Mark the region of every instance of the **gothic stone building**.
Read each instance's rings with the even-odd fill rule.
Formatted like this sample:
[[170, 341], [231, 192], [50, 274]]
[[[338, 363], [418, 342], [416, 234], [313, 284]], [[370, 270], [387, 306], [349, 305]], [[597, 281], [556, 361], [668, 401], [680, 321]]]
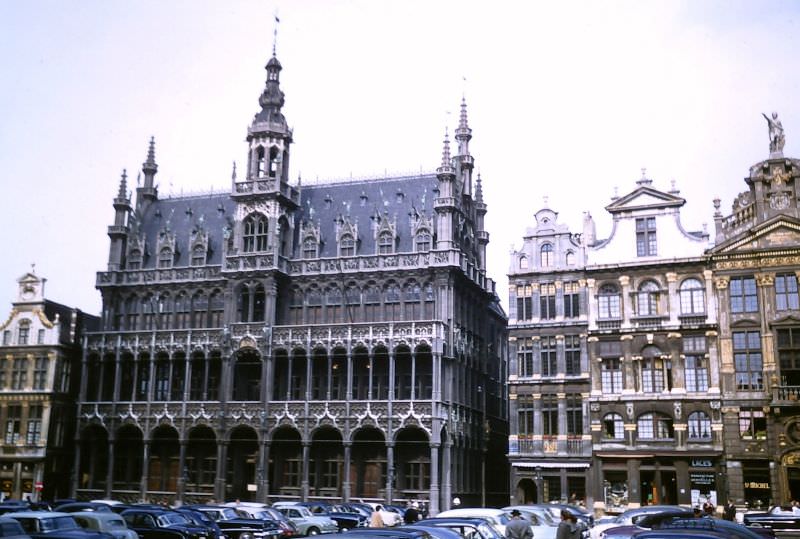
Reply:
[[79, 497], [191, 501], [304, 499], [427, 500], [433, 512], [448, 507], [455, 496], [465, 504], [504, 503], [507, 499], [505, 380], [506, 320], [486, 269], [487, 234], [480, 176], [474, 177], [466, 105], [462, 102], [455, 157], [445, 138], [442, 162], [435, 174], [301, 186], [288, 181], [292, 134], [282, 113], [284, 95], [279, 86], [280, 62], [273, 56], [266, 65], [267, 79], [258, 111], [247, 133], [247, 168], [233, 176], [230, 193], [160, 199], [153, 180], [157, 170], [153, 141], [142, 169], [145, 178], [132, 206], [124, 173], [115, 199], [108, 268], [96, 277], [103, 302], [102, 329], [86, 337], [79, 411], [79, 443], [73, 494]]
[[771, 147], [770, 157], [752, 166], [745, 180], [747, 188], [734, 201], [731, 215], [721, 214], [719, 200], [715, 200], [716, 244], [709, 254], [719, 300], [722, 389], [722, 414], [724, 418], [728, 489], [735, 502], [758, 506], [783, 503], [800, 498], [800, 300], [798, 296], [798, 277], [800, 265], [800, 212], [798, 208], [800, 173], [800, 160], [783, 157], [781, 140], [780, 147]]
[[519, 504], [555, 501], [584, 500], [591, 490], [587, 490], [592, 449], [587, 404], [590, 389], [587, 341], [587, 295], [584, 256], [579, 234], [572, 234], [566, 225], [557, 222], [558, 213], [544, 207], [535, 214], [536, 225], [526, 231], [521, 249], [512, 251], [509, 276], [510, 313], [509, 406], [510, 429], [509, 452], [512, 500]]
[[2, 451], [0, 455], [0, 491], [4, 498], [25, 499], [51, 499], [68, 497], [70, 490], [70, 471], [72, 467], [76, 401], [80, 368], [82, 333], [97, 330], [99, 318], [45, 298], [45, 280], [31, 271], [19, 278], [17, 297], [7, 318], [0, 326], [2, 341], [0, 348], [0, 422], [3, 426]]

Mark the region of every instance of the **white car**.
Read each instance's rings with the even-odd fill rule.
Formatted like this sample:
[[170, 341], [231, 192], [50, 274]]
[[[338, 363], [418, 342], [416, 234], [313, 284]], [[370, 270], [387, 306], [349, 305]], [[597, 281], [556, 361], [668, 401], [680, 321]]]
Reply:
[[506, 524], [510, 521], [510, 515], [505, 511], [500, 509], [484, 508], [458, 508], [440, 512], [436, 517], [452, 517], [475, 518], [484, 518], [501, 536], [505, 537]]

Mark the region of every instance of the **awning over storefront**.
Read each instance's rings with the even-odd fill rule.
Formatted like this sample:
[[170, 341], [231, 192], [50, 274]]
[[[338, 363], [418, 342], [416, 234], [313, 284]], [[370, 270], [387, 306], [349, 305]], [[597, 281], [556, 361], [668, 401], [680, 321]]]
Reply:
[[547, 462], [512, 462], [512, 466], [523, 468], [546, 468], [550, 469], [571, 468], [590, 468], [590, 462], [563, 462], [561, 463], [549, 461]]

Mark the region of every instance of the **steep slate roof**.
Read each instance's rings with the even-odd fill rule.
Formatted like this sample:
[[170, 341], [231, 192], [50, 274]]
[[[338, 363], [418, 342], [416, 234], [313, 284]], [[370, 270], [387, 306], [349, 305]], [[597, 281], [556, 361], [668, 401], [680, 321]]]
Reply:
[[415, 176], [303, 186], [301, 192], [301, 207], [297, 216], [297, 230], [300, 223], [309, 221], [320, 227], [323, 243], [320, 250], [320, 257], [337, 257], [337, 241], [335, 221], [340, 217], [349, 216], [350, 223], [358, 224], [359, 243], [355, 254], [376, 254], [376, 241], [373, 226], [377, 226], [376, 215], [395, 223], [398, 237], [396, 252], [413, 252], [412, 230], [409, 214], [416, 212], [429, 218], [433, 216], [433, 202], [439, 182], [434, 174]]
[[[296, 257], [299, 252], [301, 242], [298, 237], [301, 222], [311, 222], [320, 228], [323, 241], [319, 257], [337, 257], [336, 218], [349, 217], [349, 222], [358, 224], [359, 239], [356, 254], [373, 254], [377, 251], [373, 225], [376, 214], [395, 222], [398, 238], [396, 252], [413, 252], [413, 241], [409, 214], [415, 212], [433, 219], [433, 202], [438, 184], [436, 176], [432, 174], [413, 176], [304, 185], [300, 188], [301, 206], [295, 215]], [[207, 260], [208, 265], [222, 265], [223, 228], [233, 225], [236, 205], [228, 193], [213, 193], [206, 195], [178, 197], [155, 200], [137, 220], [138, 234], [144, 234], [149, 256], [144, 260], [143, 268], [155, 268], [157, 264], [157, 249], [159, 233], [166, 228], [175, 236], [178, 252], [174, 264], [175, 268], [189, 266], [191, 261], [190, 242], [192, 231], [200, 225], [208, 233], [210, 250]]]
[[[226, 225], [232, 224], [236, 205], [228, 193], [215, 193], [207, 195], [170, 198], [156, 200], [148, 207], [144, 215], [139, 216], [139, 234], [144, 233], [149, 256], [144, 261], [143, 268], [154, 268], [157, 263], [157, 249], [159, 233], [166, 227], [175, 235], [178, 254], [174, 263], [175, 267], [189, 266], [191, 261], [190, 243], [191, 233], [198, 224], [202, 225], [203, 229], [208, 232], [210, 250], [207, 260], [208, 265], [222, 265], [222, 253], [223, 230]], [[186, 212], [191, 209], [191, 214]]]

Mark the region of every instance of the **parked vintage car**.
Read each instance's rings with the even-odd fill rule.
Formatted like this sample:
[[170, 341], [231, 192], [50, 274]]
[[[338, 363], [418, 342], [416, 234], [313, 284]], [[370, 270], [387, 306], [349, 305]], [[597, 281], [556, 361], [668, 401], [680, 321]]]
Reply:
[[680, 512], [686, 509], [676, 505], [650, 505], [637, 508], [629, 509], [610, 520], [596, 523], [590, 530], [590, 535], [591, 539], [601, 539], [601, 533], [607, 529], [625, 525], [635, 525], [643, 518], [650, 515], [668, 512]]
[[768, 535], [763, 535], [761, 531], [767, 531], [771, 537], [775, 537], [774, 531], [768, 528], [762, 528], [757, 531], [740, 524], [721, 519], [709, 517], [704, 517], [700, 518], [679, 518], [664, 521], [658, 524], [658, 529], [708, 530], [715, 531], [722, 533], [727, 534], [730, 539], [764, 539]]
[[501, 509], [483, 508], [458, 508], [444, 511], [439, 513], [436, 517], [454, 517], [481, 518], [486, 520], [490, 525], [496, 529], [501, 536], [505, 536], [506, 525], [510, 520], [510, 514]]
[[194, 509], [203, 513], [215, 520], [224, 535], [229, 539], [262, 539], [279, 538], [284, 534], [277, 521], [244, 518], [239, 515], [234, 508], [221, 505], [188, 505], [187, 508]]
[[226, 539], [219, 526], [213, 518], [199, 511], [182, 506], [174, 509], [174, 510], [182, 515], [193, 524], [198, 527], [204, 528], [207, 531], [209, 539]]
[[183, 515], [173, 510], [139, 507], [125, 510], [121, 514], [129, 528], [135, 530], [141, 539], [209, 539], [209, 534], [206, 528], [195, 525]]
[[76, 522], [84, 529], [108, 533], [117, 539], [138, 539], [138, 534], [134, 531], [128, 528], [123, 518], [119, 515], [109, 510], [93, 511], [77, 512], [71, 513]]
[[767, 526], [775, 530], [796, 530], [800, 529], [800, 516], [794, 514], [791, 507], [785, 507], [775, 506], [765, 512], [746, 512], [743, 516], [743, 521], [745, 525], [749, 525], [758, 524], [762, 526]]
[[66, 539], [114, 539], [112, 535], [102, 532], [92, 531], [81, 528], [71, 514], [59, 512], [33, 511], [23, 511], [14, 513], [9, 513], [3, 516], [16, 520], [27, 534], [33, 539], [47, 539], [51, 538]]
[[25, 533], [19, 522], [13, 519], [4, 517], [0, 517], [0, 536], [4, 539], [31, 539], [30, 536]]
[[315, 535], [333, 533], [337, 533], [339, 530], [337, 523], [330, 518], [325, 516], [316, 516], [312, 514], [308, 508], [294, 504], [292, 505], [282, 505], [277, 508], [280, 512], [287, 516], [296, 526], [300, 535]]
[[350, 512], [337, 510], [336, 506], [319, 502], [298, 502], [297, 505], [306, 507], [316, 516], [326, 516], [336, 522], [340, 531], [345, 531], [360, 527], [368, 527], [369, 519], [358, 514]]
[[70, 513], [94, 511], [112, 512], [110, 505], [100, 502], [72, 502], [55, 507], [53, 511]]
[[504, 536], [499, 533], [488, 521], [482, 518], [452, 517], [436, 517], [417, 521], [416, 526], [430, 527], [428, 526], [443, 527], [455, 531], [463, 537], [469, 537], [472, 539], [503, 539]]
[[263, 520], [271, 520], [277, 522], [282, 530], [284, 538], [299, 535], [296, 525], [277, 509], [269, 507], [265, 504], [253, 502], [231, 502], [224, 505], [231, 507], [242, 517]]

